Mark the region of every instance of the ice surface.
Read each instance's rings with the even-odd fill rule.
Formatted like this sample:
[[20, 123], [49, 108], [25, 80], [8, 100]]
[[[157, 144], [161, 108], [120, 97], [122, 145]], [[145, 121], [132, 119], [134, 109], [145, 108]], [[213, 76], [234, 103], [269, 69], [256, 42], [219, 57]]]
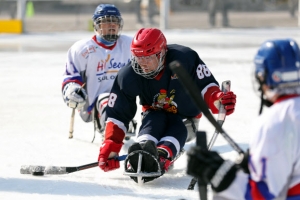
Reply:
[[[82, 122], [76, 112], [73, 139], [68, 139], [71, 110], [63, 102], [61, 92], [62, 75], [65, 66], [66, 52], [72, 43], [81, 38], [91, 37], [91, 33], [79, 32], [81, 33], [62, 33], [22, 35], [0, 35], [0, 89], [1, 93], [0, 106], [0, 200], [7, 200], [21, 199], [40, 200], [84, 199], [88, 200], [97, 199], [187, 199], [195, 200], [200, 198], [197, 190], [191, 191], [187, 190], [191, 177], [186, 174], [186, 154], [182, 155], [175, 163], [174, 169], [160, 178], [141, 186], [137, 184], [128, 177], [123, 175], [123, 160], [120, 169], [107, 173], [103, 172], [97, 167], [63, 175], [47, 175], [39, 177], [28, 175], [20, 174], [21, 165], [62, 166], [79, 166], [97, 161], [100, 144], [100, 138], [98, 134], [93, 144], [93, 125]], [[267, 39], [276, 38], [294, 38], [299, 44], [300, 34], [298, 28], [291, 29], [275, 28], [273, 29], [228, 29], [198, 30], [177, 30], [165, 32], [169, 44], [176, 43], [187, 45], [196, 50], [220, 83], [224, 80], [231, 80], [231, 90], [237, 94], [237, 103], [235, 113], [227, 117], [223, 127], [226, 132], [245, 150], [248, 145], [253, 119], [257, 117], [260, 103], [252, 88], [251, 77], [254, 56], [260, 44]], [[224, 158], [234, 159], [236, 154], [225, 140], [219, 135], [213, 149], [221, 153]], [[214, 131], [212, 125], [203, 117], [200, 122], [199, 129], [207, 132], [209, 141]], [[134, 138], [124, 144], [120, 155], [127, 154], [128, 145], [133, 142]], [[188, 150], [196, 141], [192, 141], [186, 144], [185, 149]], [[140, 124], [140, 111], [135, 117]], [[123, 33], [133, 35], [133, 31]], [[209, 188], [209, 199], [212, 194]]]

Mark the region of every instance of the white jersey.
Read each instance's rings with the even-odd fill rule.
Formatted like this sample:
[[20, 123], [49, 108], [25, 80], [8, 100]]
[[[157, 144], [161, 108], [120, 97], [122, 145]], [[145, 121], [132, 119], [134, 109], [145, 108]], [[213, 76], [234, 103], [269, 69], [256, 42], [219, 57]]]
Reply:
[[257, 121], [257, 127], [252, 134], [253, 134], [249, 147], [250, 151], [250, 160], [248, 165], [250, 172], [250, 178], [241, 172], [239, 172], [237, 177], [227, 190], [215, 195], [215, 199], [221, 199], [218, 197], [224, 197], [227, 199], [288, 199], [300, 199], [300, 97], [293, 97], [276, 103], [260, 116]]
[[89, 39], [84, 39], [77, 42], [70, 48], [68, 52], [65, 71], [63, 75], [63, 86], [69, 82], [76, 82], [80, 84], [86, 83], [86, 91], [88, 95], [87, 104], [85, 107], [87, 109], [86, 111], [90, 112], [93, 108], [98, 96], [103, 93], [109, 93], [111, 89], [113, 83], [118, 71], [123, 67], [130, 61], [131, 53], [130, 49], [132, 37], [121, 35], [117, 41], [116, 44], [109, 48], [100, 43], [98, 43], [95, 36]]

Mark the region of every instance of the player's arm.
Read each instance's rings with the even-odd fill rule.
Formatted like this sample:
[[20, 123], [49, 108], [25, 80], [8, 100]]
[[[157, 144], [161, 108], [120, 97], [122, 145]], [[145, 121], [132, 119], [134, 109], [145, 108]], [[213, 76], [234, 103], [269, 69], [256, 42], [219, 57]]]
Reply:
[[197, 64], [197, 68], [193, 70], [195, 70], [194, 78], [197, 84], [201, 91], [201, 93], [205, 101], [213, 114], [215, 114], [219, 113], [219, 104], [223, 104], [226, 111], [226, 115], [229, 115], [233, 113], [235, 108], [236, 100], [236, 96], [232, 91], [225, 93], [220, 90], [219, 85], [215, 78], [210, 70], [203, 61], [199, 58], [199, 62]]
[[83, 79], [80, 75], [82, 71], [85, 71], [86, 62], [86, 58], [75, 49], [76, 46], [72, 46], [74, 47], [70, 48], [67, 54], [67, 59], [63, 76], [62, 91], [63, 98], [66, 104], [71, 108], [75, 108], [80, 109], [84, 106], [86, 102], [87, 96], [86, 92], [84, 88], [82, 88], [83, 83]]
[[[129, 123], [134, 117], [137, 109], [136, 100], [136, 95], [130, 92], [135, 90], [134, 86], [130, 86], [130, 82], [124, 82], [123, 75], [119, 73], [113, 85], [110, 95], [106, 110], [107, 118], [106, 122], [105, 135], [105, 139], [101, 147], [98, 159], [100, 168], [105, 171], [110, 171], [119, 168], [119, 161], [110, 158], [116, 157], [120, 151], [122, 147], [122, 142], [124, 138], [128, 128]], [[126, 84], [129, 83], [129, 85]]]

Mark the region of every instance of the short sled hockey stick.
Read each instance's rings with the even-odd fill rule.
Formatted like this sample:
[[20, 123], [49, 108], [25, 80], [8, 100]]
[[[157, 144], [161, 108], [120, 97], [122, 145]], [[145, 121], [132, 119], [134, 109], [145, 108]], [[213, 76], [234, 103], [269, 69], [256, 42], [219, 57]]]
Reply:
[[[179, 80], [187, 92], [193, 100], [195, 104], [212, 124], [216, 129], [224, 138], [231, 146], [234, 149], [240, 154], [244, 155], [244, 151], [238, 146], [238, 144], [233, 141], [227, 133], [223, 130], [221, 126], [214, 118], [204, 100], [201, 95], [197, 86], [192, 80], [190, 76], [187, 72], [181, 65], [178, 61], [172, 61], [169, 66], [175, 75], [176, 74], [179, 79]], [[200, 193], [206, 190], [202, 188], [205, 186], [201, 186], [202, 190], [199, 186], [199, 191], [201, 196], [207, 196], [207, 194], [202, 194]]]
[[[219, 107], [219, 112], [217, 120], [218, 124], [222, 127], [223, 124], [225, 120], [226, 116], [226, 111], [223, 105], [221, 103]], [[222, 90], [225, 94], [226, 93], [230, 91], [231, 84], [231, 81], [229, 80], [225, 81], [223, 81], [222, 84]], [[219, 131], [217, 130], [215, 130], [214, 134], [211, 139], [208, 145], [208, 150], [212, 150], [211, 149], [213, 146], [219, 133]]]
[[[223, 105], [221, 103], [219, 107], [219, 112], [217, 120], [217, 122], [220, 124], [221, 128], [225, 120], [226, 116], [226, 110], [225, 110]], [[216, 129], [208, 145], [208, 150], [212, 150], [211, 149], [213, 146], [219, 133], [220, 132]], [[224, 93], [230, 91], [231, 81], [229, 80], [225, 81], [223, 81], [222, 84], [221, 88]], [[195, 185], [197, 182], [197, 178], [194, 177], [190, 182], [189, 187], [188, 185], [188, 190], [193, 190]]]
[[193, 100], [195, 104], [202, 112], [205, 116], [230, 145], [230, 146], [240, 154], [244, 154], [244, 151], [239, 147], [237, 143], [233, 141], [233, 140], [222, 128], [219, 123], [215, 120], [213, 116], [209, 110], [207, 105], [206, 104], [199, 91], [199, 89], [196, 84], [194, 84], [190, 76], [187, 72], [181, 65], [178, 61], [173, 61], [170, 65], [171, 70], [177, 75], [184, 88], [185, 88], [187, 93], [190, 95]]
[[70, 122], [69, 137], [69, 139], [72, 139], [73, 138], [74, 124], [75, 110], [75, 108], [72, 108], [72, 112]]
[[212, 124], [216, 129], [224, 138], [230, 145], [233, 149], [234, 149], [240, 154], [244, 154], [244, 152], [238, 145], [238, 144], [233, 141], [227, 133], [223, 130], [221, 126], [214, 118], [204, 100], [201, 95], [197, 86], [192, 80], [190, 76], [187, 72], [181, 65], [178, 61], [172, 61], [169, 66], [172, 71], [178, 76], [179, 80], [187, 92], [193, 100], [195, 104], [202, 112], [205, 116]]
[[[22, 165], [20, 171], [21, 174], [31, 174], [37, 176], [42, 176], [46, 174], [53, 175], [58, 175], [67, 174], [92, 168], [98, 166], [98, 162], [93, 162], [95, 163], [92, 163], [75, 167], [71, 167], [55, 166], [49, 166], [29, 165]], [[127, 155], [123, 155], [121, 156], [114, 158], [121, 161], [122, 161], [126, 159]]]
[[[69, 137], [69, 139], [72, 139], [73, 138], [74, 124], [75, 112], [75, 108], [72, 108], [72, 112], [70, 122]], [[81, 88], [83, 88], [85, 86], [85, 82], [81, 87], [79, 91], [77, 92], [80, 92]]]

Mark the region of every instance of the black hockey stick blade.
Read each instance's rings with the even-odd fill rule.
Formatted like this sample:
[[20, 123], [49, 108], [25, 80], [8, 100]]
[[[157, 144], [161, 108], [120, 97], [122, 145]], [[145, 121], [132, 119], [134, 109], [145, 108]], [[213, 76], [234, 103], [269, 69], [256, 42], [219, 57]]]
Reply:
[[193, 100], [195, 104], [212, 124], [217, 130], [231, 146], [234, 149], [240, 154], [244, 154], [244, 152], [230, 137], [222, 128], [214, 118], [207, 106], [206, 103], [202, 97], [199, 89], [196, 84], [192, 81], [192, 79], [185, 69], [184, 69], [178, 61], [172, 61], [169, 66], [172, 71], [176, 74], [186, 91], [190, 96]]
[[[21, 174], [30, 174], [40, 176], [47, 175], [45, 174], [52, 175], [56, 175], [67, 174], [83, 170], [92, 168], [98, 166], [98, 162], [88, 164], [74, 167], [53, 166], [49, 166], [29, 165], [22, 165], [20, 171]], [[114, 158], [121, 161], [122, 161], [126, 159], [127, 155], [123, 155], [121, 156]]]

